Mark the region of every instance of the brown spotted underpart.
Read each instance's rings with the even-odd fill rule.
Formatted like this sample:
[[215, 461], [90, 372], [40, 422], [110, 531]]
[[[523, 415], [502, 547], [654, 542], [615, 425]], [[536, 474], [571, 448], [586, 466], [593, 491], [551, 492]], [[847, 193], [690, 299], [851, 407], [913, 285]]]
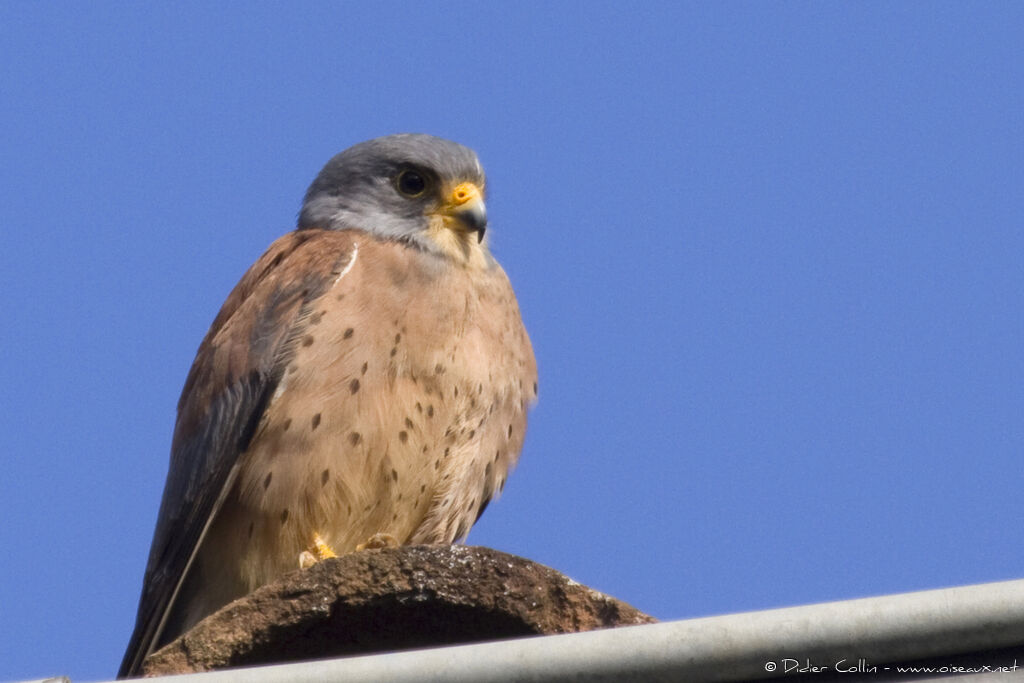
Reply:
[[[524, 407], [536, 396], [536, 365], [511, 288], [500, 266], [481, 269], [443, 265], [418, 251], [375, 240], [358, 231], [311, 231], [319, 263], [334, 263], [328, 254], [357, 253], [346, 272], [309, 303], [295, 333], [288, 366], [242, 459], [237, 479], [196, 558], [197, 576], [218, 577], [218, 586], [208, 586], [187, 604], [186, 625], [292, 569], [316, 533], [337, 553], [348, 553], [372, 538], [393, 538], [398, 543], [446, 544], [463, 539], [488, 502], [499, 493], [522, 447], [526, 423]], [[284, 270], [308, 268], [291, 253], [273, 266]]]

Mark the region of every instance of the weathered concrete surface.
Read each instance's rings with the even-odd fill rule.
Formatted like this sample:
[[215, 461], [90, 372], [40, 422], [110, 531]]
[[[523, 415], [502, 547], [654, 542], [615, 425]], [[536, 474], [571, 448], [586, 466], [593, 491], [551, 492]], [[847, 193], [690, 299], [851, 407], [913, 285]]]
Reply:
[[234, 667], [447, 645], [534, 635], [583, 631], [609, 627], [650, 623], [656, 621], [629, 605], [582, 586], [554, 570], [522, 558], [481, 547], [449, 546], [411, 546], [356, 553], [322, 562], [307, 570], [298, 570], [230, 604], [148, 658], [144, 665], [145, 676], [165, 675]]

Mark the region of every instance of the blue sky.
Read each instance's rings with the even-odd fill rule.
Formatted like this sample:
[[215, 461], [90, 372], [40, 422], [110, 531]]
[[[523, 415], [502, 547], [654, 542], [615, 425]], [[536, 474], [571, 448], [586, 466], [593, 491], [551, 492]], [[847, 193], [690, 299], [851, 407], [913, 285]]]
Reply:
[[195, 349], [232, 285], [273, 239], [292, 228], [306, 186], [329, 156], [362, 139], [403, 131], [430, 132], [476, 148], [488, 172], [493, 247], [512, 279], [537, 353], [542, 387], [519, 468], [468, 539], [545, 563], [665, 620], [1023, 577], [1021, 463], [1024, 452], [1024, 46], [1020, 3], [677, 3], [624, 7], [591, 3], [250, 4], [26, 3], [0, 5], [1, 379], [0, 482], [0, 680], [65, 674], [84, 681], [113, 676], [130, 632], [167, 463], [175, 404]]

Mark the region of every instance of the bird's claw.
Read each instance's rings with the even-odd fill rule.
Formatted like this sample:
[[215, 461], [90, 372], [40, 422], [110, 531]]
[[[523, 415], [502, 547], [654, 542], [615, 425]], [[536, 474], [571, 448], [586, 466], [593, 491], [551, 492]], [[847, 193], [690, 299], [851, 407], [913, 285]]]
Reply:
[[301, 569], [307, 569], [322, 560], [337, 557], [337, 555], [334, 551], [322, 538], [319, 533], [315, 533], [309, 550], [302, 551], [299, 556], [299, 565]]
[[376, 533], [366, 541], [356, 546], [356, 550], [360, 551], [372, 549], [390, 548], [399, 547], [400, 543], [395, 537], [390, 534], [384, 533]]

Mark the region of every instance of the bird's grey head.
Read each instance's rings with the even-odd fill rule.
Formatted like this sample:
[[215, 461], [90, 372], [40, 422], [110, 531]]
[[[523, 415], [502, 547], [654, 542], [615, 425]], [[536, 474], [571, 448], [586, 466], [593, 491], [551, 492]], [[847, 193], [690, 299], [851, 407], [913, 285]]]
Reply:
[[407, 241], [434, 252], [467, 253], [467, 249], [481, 249], [486, 225], [486, 214], [483, 199], [485, 176], [475, 153], [466, 147], [444, 139], [424, 134], [400, 134], [373, 139], [353, 146], [335, 156], [326, 164], [307, 191], [299, 217], [298, 229], [359, 229], [384, 238]]

